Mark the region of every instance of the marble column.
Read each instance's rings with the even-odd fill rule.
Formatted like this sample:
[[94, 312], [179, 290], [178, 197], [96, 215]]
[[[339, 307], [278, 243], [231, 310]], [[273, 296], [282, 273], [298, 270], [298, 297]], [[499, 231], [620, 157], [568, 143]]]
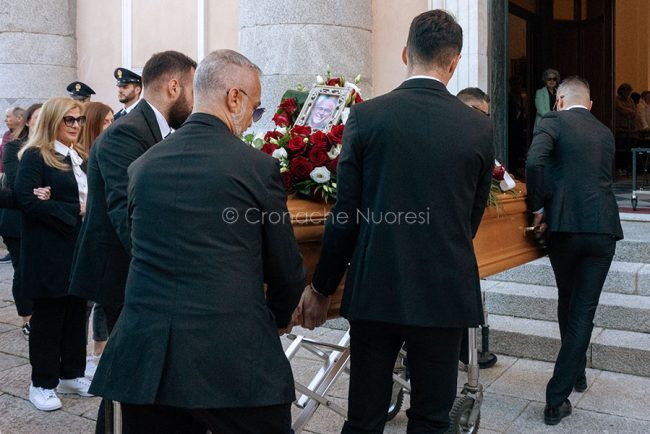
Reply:
[[478, 87], [487, 92], [489, 91], [489, 84], [488, 77], [489, 73], [488, 58], [488, 0], [429, 0], [429, 8], [446, 10], [454, 16], [463, 29], [463, 47], [461, 60], [454, 76], [448, 86], [449, 91], [454, 94], [467, 87]]
[[268, 110], [257, 130], [270, 126], [270, 120], [285, 90], [300, 84], [310, 87], [315, 83], [316, 75], [324, 75], [327, 63], [331, 66], [332, 73], [352, 78], [358, 74], [362, 75], [361, 89], [364, 95], [371, 95], [372, 89], [371, 67], [372, 19], [371, 0], [332, 0], [325, 2], [317, 2], [306, 0], [240, 0], [240, 51], [258, 65], [263, 70], [262, 85], [262, 103]]
[[[26, 108], [34, 102], [42, 102], [51, 97], [67, 95], [66, 86], [76, 78], [76, 0], [0, 0], [0, 113], [4, 119], [5, 108], [16, 105]], [[3, 122], [0, 126], [0, 131], [6, 130]]]

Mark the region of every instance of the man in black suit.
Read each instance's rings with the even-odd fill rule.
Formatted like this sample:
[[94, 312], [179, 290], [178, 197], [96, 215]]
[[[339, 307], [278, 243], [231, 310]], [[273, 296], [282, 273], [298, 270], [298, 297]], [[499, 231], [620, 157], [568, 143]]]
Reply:
[[130, 238], [127, 226], [127, 169], [130, 164], [152, 146], [181, 126], [191, 111], [192, 103], [192, 81], [196, 64], [193, 60], [175, 50], [155, 54], [145, 65], [143, 72], [143, 80], [146, 96], [142, 104], [138, 104], [129, 117], [114, 123], [96, 140], [91, 150], [88, 165], [89, 198], [86, 210], [86, 214], [77, 245], [71, 278], [70, 293], [100, 303], [106, 311], [109, 332], [115, 324], [123, 303], [124, 291], [130, 258]]
[[526, 174], [529, 210], [535, 214], [533, 224], [548, 232], [548, 250], [558, 289], [558, 319], [562, 342], [553, 375], [547, 386], [544, 419], [547, 424], [555, 425], [572, 412], [568, 398], [573, 388], [580, 392], [587, 389], [585, 372], [586, 354], [593, 327], [593, 320], [600, 296], [615, 250], [616, 241], [623, 238], [616, 201], [612, 188], [612, 171], [615, 147], [612, 132], [589, 112], [592, 105], [588, 83], [578, 76], [563, 80], [557, 91], [558, 110], [545, 115], [535, 132], [526, 163]]
[[[192, 103], [192, 81], [196, 64], [192, 59], [178, 52], [168, 51], [154, 54], [144, 66], [142, 79], [146, 96], [129, 115], [112, 124], [93, 144], [88, 163], [88, 199], [85, 218], [78, 238], [71, 273], [69, 293], [101, 304], [105, 311], [108, 330], [110, 334], [122, 309], [126, 281], [130, 259], [131, 242], [127, 226], [127, 169], [132, 162], [152, 146], [181, 126], [191, 111]], [[103, 432], [105, 402], [101, 404], [97, 424], [98, 432]]]
[[334, 292], [350, 262], [341, 312], [351, 323], [351, 365], [348, 417], [343, 433], [379, 433], [383, 431], [391, 394], [393, 366], [402, 344], [407, 343], [412, 388], [408, 432], [447, 432], [450, 412], [455, 397], [462, 329], [479, 326], [483, 320], [478, 268], [472, 242], [487, 202], [494, 159], [491, 124], [488, 117], [465, 105], [445, 89], [460, 59], [462, 29], [450, 15], [438, 9], [418, 15], [412, 22], [403, 58], [409, 77], [394, 91], [353, 107], [346, 125], [338, 170], [337, 201], [327, 221], [320, 260], [311, 285], [304, 290], [300, 306], [304, 325], [313, 329], [325, 320], [330, 295]]
[[124, 309], [102, 357], [92, 385], [93, 393], [122, 402], [125, 432], [188, 433], [195, 432], [289, 434], [291, 424], [290, 405], [295, 398], [291, 369], [277, 334], [289, 324], [303, 288], [305, 275], [287, 210], [278, 161], [240, 141], [239, 135], [249, 127], [261, 101], [260, 69], [240, 54], [230, 50], [218, 50], [207, 56], [198, 67], [194, 83], [195, 99], [194, 111], [181, 130], [146, 152], [129, 167], [128, 207], [131, 226], [132, 253]]

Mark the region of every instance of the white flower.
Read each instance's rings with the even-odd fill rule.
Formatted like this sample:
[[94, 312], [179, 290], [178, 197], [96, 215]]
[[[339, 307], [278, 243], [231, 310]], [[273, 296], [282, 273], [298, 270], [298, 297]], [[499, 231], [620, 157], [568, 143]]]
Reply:
[[288, 158], [288, 156], [287, 151], [283, 148], [279, 148], [274, 151], [273, 150], [272, 157], [273, 157], [277, 159], [281, 159], [284, 158], [284, 159]]
[[316, 79], [316, 83], [319, 85], [323, 85], [325, 82], [324, 78], [320, 75], [317, 75]]
[[259, 131], [261, 132], [256, 133], [254, 137], [254, 141], [256, 139], [264, 140], [265, 134], [267, 134], [263, 131]]
[[350, 112], [350, 108], [348, 107], [347, 107], [343, 109], [341, 115], [341, 123], [345, 125], [349, 116]]
[[361, 91], [359, 87], [355, 84], [349, 81], [346, 81], [344, 87], [348, 88], [353, 89], [360, 95], [361, 95]]
[[339, 144], [337, 145], [332, 147], [327, 153], [330, 160], [333, 160], [340, 154], [342, 146]]
[[286, 135], [286, 127], [278, 127], [280, 126], [276, 127], [275, 131], [276, 131], [284, 135], [285, 133]]
[[316, 182], [321, 184], [326, 183], [331, 179], [331, 174], [329, 170], [325, 167], [318, 167], [314, 169], [313, 169], [311, 173], [310, 174], [311, 179]]

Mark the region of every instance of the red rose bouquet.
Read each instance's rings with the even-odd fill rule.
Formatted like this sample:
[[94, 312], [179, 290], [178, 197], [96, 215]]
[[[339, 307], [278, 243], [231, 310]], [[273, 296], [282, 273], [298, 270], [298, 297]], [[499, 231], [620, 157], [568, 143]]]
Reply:
[[258, 135], [250, 134], [244, 137], [244, 140], [264, 152], [279, 160], [283, 182], [288, 194], [294, 193], [307, 197], [328, 202], [336, 199], [336, 184], [337, 166], [342, 145], [343, 134], [350, 106], [363, 101], [358, 86], [361, 76], [357, 76], [353, 82], [346, 81], [343, 76], [331, 77], [328, 64], [326, 78], [318, 76], [316, 84], [337, 87], [346, 87], [350, 89], [341, 118], [341, 122], [333, 126], [329, 131], [313, 130], [310, 126], [294, 125], [301, 110], [308, 92], [300, 85], [297, 90], [289, 90], [284, 94], [276, 112], [272, 119], [276, 126], [275, 129]]

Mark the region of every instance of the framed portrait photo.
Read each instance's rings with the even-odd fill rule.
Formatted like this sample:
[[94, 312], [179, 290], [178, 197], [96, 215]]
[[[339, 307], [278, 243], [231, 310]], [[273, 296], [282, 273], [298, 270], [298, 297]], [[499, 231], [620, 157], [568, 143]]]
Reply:
[[340, 119], [342, 111], [345, 107], [346, 100], [349, 93], [350, 89], [346, 87], [337, 87], [316, 85], [311, 90], [294, 125], [300, 125], [309, 126], [314, 130], [320, 130], [327, 133]]

